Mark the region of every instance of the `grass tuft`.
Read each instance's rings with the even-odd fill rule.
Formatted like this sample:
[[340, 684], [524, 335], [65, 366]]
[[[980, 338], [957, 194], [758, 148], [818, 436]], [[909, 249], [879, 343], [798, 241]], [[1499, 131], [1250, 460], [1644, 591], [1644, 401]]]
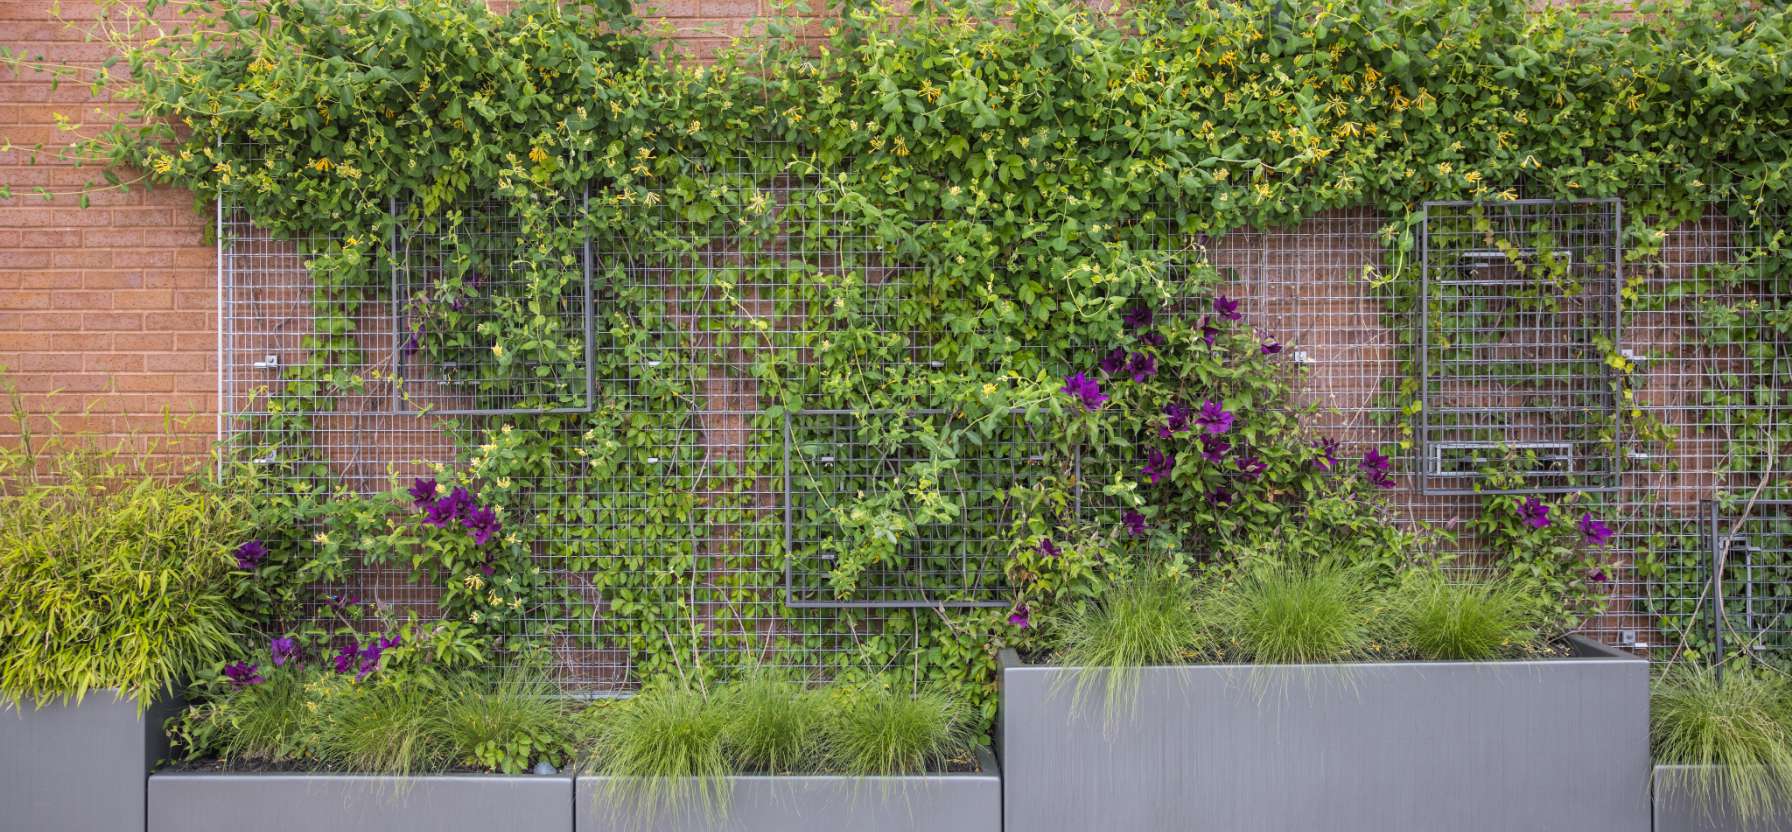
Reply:
[[939, 769], [951, 758], [968, 752], [970, 712], [962, 701], [939, 692], [923, 692], [913, 695], [879, 686], [859, 686], [835, 690], [832, 712], [826, 724], [826, 748], [828, 760], [839, 773], [858, 776], [917, 774]]
[[693, 808], [708, 817], [720, 816], [728, 796], [728, 776], [732, 771], [722, 740], [728, 721], [726, 712], [701, 691], [681, 686], [647, 691], [623, 702], [598, 710], [592, 754], [596, 770], [614, 779], [604, 792], [619, 817], [632, 818], [641, 823], [670, 812]]
[[506, 673], [491, 681], [469, 676], [447, 691], [436, 722], [443, 741], [462, 765], [509, 774], [528, 772], [538, 760], [559, 767], [565, 766], [573, 741], [567, 704], [552, 684], [538, 674], [519, 670]]
[[1236, 578], [1217, 586], [1199, 601], [1203, 620], [1217, 637], [1225, 654], [1238, 660], [1266, 664], [1291, 664], [1337, 662], [1366, 656], [1374, 639], [1370, 624], [1376, 592], [1366, 570], [1332, 561], [1293, 562], [1279, 559], [1263, 559], [1246, 565]]
[[1651, 743], [1657, 763], [1699, 766], [1687, 786], [1700, 804], [1728, 807], [1729, 813], [1746, 827], [1758, 823], [1792, 797], [1792, 726], [1787, 721], [1786, 704], [1792, 701], [1792, 686], [1782, 678], [1728, 670], [1721, 681], [1710, 671], [1683, 666], [1666, 672], [1654, 685], [1651, 706]]
[[1182, 579], [1140, 574], [1110, 586], [1095, 603], [1073, 608], [1055, 623], [1059, 660], [1075, 669], [1076, 696], [1080, 699], [1089, 688], [1099, 686], [1110, 716], [1119, 705], [1129, 702], [1136, 685], [1138, 668], [1181, 662], [1197, 649], [1202, 639], [1190, 592]]
[[773, 773], [781, 773], [814, 766], [819, 743], [819, 732], [827, 716], [827, 704], [820, 694], [809, 690], [798, 681], [768, 672], [761, 672], [729, 685], [717, 697], [727, 716], [723, 730], [722, 741], [732, 763], [743, 770]]
[[1545, 617], [1541, 606], [1530, 589], [1515, 581], [1484, 576], [1453, 580], [1435, 568], [1411, 570], [1387, 599], [1386, 638], [1398, 654], [1426, 660], [1479, 661], [1533, 654], [1542, 648]]
[[438, 685], [418, 677], [402, 677], [388, 681], [377, 677], [366, 682], [332, 684], [330, 692], [315, 699], [314, 725], [319, 760], [351, 772], [392, 774], [403, 778], [445, 769], [451, 764], [452, 752], [440, 735], [437, 722], [442, 699]]

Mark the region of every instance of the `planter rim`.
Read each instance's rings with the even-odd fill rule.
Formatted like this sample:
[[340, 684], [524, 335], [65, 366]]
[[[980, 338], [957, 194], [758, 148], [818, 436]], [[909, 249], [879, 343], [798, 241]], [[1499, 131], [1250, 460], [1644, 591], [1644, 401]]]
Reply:
[[[771, 774], [753, 773], [728, 775], [722, 779], [738, 782], [776, 782], [783, 783], [828, 782], [847, 780], [875, 782], [928, 781], [944, 778], [959, 780], [973, 780], [977, 779], [1000, 780], [1000, 770], [995, 758], [988, 748], [980, 746], [973, 751], [979, 766], [977, 771], [948, 771], [901, 775], [877, 775], [863, 776], [843, 774], [812, 773], [794, 774]], [[576, 775], [577, 779], [585, 780], [614, 779], [598, 772], [580, 771]]]
[[166, 779], [271, 780], [313, 780], [418, 782], [436, 780], [471, 780], [508, 782], [519, 781], [551, 781], [572, 779], [573, 773], [562, 772], [551, 775], [486, 773], [482, 772], [447, 772], [431, 774], [401, 775], [336, 772], [274, 771], [261, 772], [243, 771], [196, 771], [178, 770], [155, 772], [149, 775], [150, 779], [162, 778]]
[[[1144, 665], [1130, 670], [1250, 669], [1255, 670], [1287, 669], [1306, 670], [1375, 668], [1447, 668], [1470, 667], [1555, 666], [1583, 664], [1647, 663], [1647, 659], [1587, 639], [1579, 635], [1569, 635], [1564, 641], [1577, 647], [1579, 651], [1576, 655], [1482, 661], [1437, 661], [1433, 660], [1342, 662], [1299, 664], [1264, 664], [1235, 662], [1217, 663], [1195, 663], [1168, 665]], [[1071, 669], [1072, 665], [1030, 663], [1023, 659], [1013, 647], [999, 650], [998, 658], [1000, 671], [1051, 671]]]
[[[0, 712], [12, 711], [23, 712], [35, 711], [55, 707], [76, 707], [97, 701], [104, 704], [119, 703], [137, 705], [137, 700], [123, 689], [115, 686], [89, 688], [77, 694], [73, 693], [59, 694], [46, 698], [39, 698], [27, 695], [20, 695], [15, 703], [13, 699], [0, 696]], [[138, 709], [146, 711], [157, 703], [179, 698], [179, 692], [185, 685], [176, 683], [160, 692]]]
[[1652, 764], [1652, 776], [1658, 776], [1664, 774], [1701, 772], [1730, 769], [1732, 766], [1709, 764], [1664, 763], [1657, 762]]

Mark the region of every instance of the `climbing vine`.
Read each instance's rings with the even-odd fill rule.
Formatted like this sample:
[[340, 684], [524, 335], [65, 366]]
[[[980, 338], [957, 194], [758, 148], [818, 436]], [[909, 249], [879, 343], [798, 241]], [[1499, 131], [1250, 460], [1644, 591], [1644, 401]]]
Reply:
[[[1196, 242], [1231, 228], [1285, 225], [1330, 209], [1369, 206], [1392, 218], [1378, 235], [1387, 255], [1361, 279], [1391, 310], [1417, 297], [1416, 238], [1425, 200], [1634, 199], [1623, 234], [1632, 251], [1717, 204], [1767, 228], [1786, 210], [1788, 11], [1708, 0], [1564, 8], [1507, 0], [1153, 0], [1107, 14], [1049, 1], [918, 3], [904, 15], [856, 1], [834, 8], [818, 45], [780, 24], [706, 63], [680, 59], [620, 3], [525, 0], [498, 14], [476, 0], [189, 0], [110, 6], [93, 30], [118, 56], [98, 71], [57, 67], [9, 50], [8, 65], [84, 79], [136, 109], [95, 133], [75, 124], [62, 154], [101, 164], [93, 189], [180, 185], [302, 245], [315, 287], [303, 361], [282, 368], [246, 453], [266, 491], [263, 559], [243, 596], [273, 622], [295, 620], [317, 592], [363, 564], [390, 564], [442, 589], [441, 612], [506, 650], [525, 632], [626, 651], [638, 677], [703, 671], [765, 653], [814, 655], [805, 666], [911, 668], [919, 677], [991, 692], [992, 645], [1028, 640], [1032, 611], [1096, 593], [1107, 570], [1144, 556], [1191, 568], [1293, 523], [1360, 542], [1363, 557], [1394, 557], [1417, 542], [1391, 530], [1381, 501], [1422, 400], [1411, 327], [1394, 321], [1407, 378], [1384, 393], [1401, 445], [1342, 460], [1335, 438], [1305, 430], [1294, 396], [1303, 378], [1274, 333], [1251, 330]], [[339, 398], [384, 385], [427, 415], [418, 379], [451, 364], [466, 395], [509, 403], [517, 413], [435, 416], [458, 450], [427, 485], [394, 478], [389, 495], [349, 495], [324, 464], [295, 456]], [[820, 569], [843, 598], [914, 556], [912, 542], [989, 504], [1005, 507], [1000, 532], [978, 533], [1004, 579], [1000, 608], [835, 612], [765, 624], [786, 566]], [[1777, 431], [1731, 434], [1726, 464], [1753, 472], [1788, 445], [1781, 388], [1757, 382], [1785, 372], [1785, 270], [1736, 268], [1668, 288], [1625, 284], [1622, 315], [1699, 295], [1707, 282], [1744, 283], [1760, 300], [1705, 309], [1710, 346], [1745, 354], [1712, 402]], [[784, 551], [783, 517], [761, 503], [785, 464], [787, 430], [800, 450], [818, 439], [794, 418], [813, 411], [852, 413], [865, 447], [925, 451], [917, 463], [809, 515], [814, 550]], [[1540, 531], [1524, 502], [1491, 495], [1473, 532], [1588, 612], [1608, 564], [1589, 529]], [[1641, 413], [1626, 356], [1597, 343], [1624, 406], [1601, 431], [1666, 453], [1677, 438]], [[1025, 432], [1053, 449], [1023, 481], [963, 476], [966, 459]], [[405, 373], [373, 354], [352, 323], [373, 308], [397, 308]], [[1656, 544], [1682, 532], [1600, 515], [1635, 540], [1646, 577], [1692, 568]], [[742, 410], [734, 453], [706, 452], [693, 437], [721, 434], [706, 412]], [[423, 262], [390, 241], [422, 227], [451, 242]], [[940, 600], [970, 598], [968, 584], [948, 581], [924, 589]], [[1565, 497], [1555, 512], [1576, 522], [1598, 506]], [[1758, 243], [1757, 265], [1781, 256], [1777, 230]], [[589, 304], [592, 328], [555, 328]], [[727, 531], [721, 543], [688, 532], [694, 521]], [[914, 413], [949, 414], [918, 431]]]

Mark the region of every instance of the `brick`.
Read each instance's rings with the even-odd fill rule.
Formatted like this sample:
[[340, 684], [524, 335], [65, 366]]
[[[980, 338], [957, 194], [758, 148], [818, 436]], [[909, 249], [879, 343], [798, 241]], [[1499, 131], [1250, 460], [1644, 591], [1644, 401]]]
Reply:
[[145, 369], [145, 358], [142, 354], [122, 353], [90, 353], [85, 355], [79, 363], [79, 368], [86, 372], [122, 373], [127, 372], [142, 373]]
[[135, 330], [143, 328], [145, 319], [143, 314], [134, 312], [89, 312], [82, 315], [80, 324], [84, 330]]

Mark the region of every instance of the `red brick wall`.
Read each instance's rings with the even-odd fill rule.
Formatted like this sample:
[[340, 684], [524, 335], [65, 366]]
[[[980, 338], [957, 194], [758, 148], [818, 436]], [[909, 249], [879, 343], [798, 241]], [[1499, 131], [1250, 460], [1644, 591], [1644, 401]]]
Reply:
[[[34, 144], [50, 149], [69, 139], [55, 128], [55, 114], [89, 122], [95, 106], [82, 82], [52, 85], [47, 75], [0, 69], [0, 133], [14, 148], [0, 153], [0, 182], [11, 186], [15, 198], [0, 202], [0, 365], [6, 366], [5, 381], [18, 389], [39, 433], [56, 413], [61, 430], [128, 439], [133, 444], [181, 454], [201, 453], [213, 434], [215, 402], [214, 249], [203, 242], [203, 223], [188, 193], [165, 190], [96, 193], [85, 210], [73, 194], [95, 171], [55, 162], [48, 152], [30, 165]], [[44, 0], [0, 0], [0, 44], [52, 62], [91, 65], [103, 55], [104, 46], [82, 42], [81, 33], [55, 20]], [[63, 14], [74, 21], [93, 13], [91, 3], [63, 3]], [[17, 434], [18, 426], [9, 418], [0, 418], [0, 442]], [[62, 195], [46, 202], [34, 193], [40, 188]]]
[[[54, 89], [49, 76], [0, 68], [0, 136], [14, 148], [0, 153], [0, 183], [12, 186], [14, 198], [0, 201], [0, 357], [5, 382], [17, 387], [39, 433], [49, 428], [52, 414], [63, 432], [79, 432], [176, 455], [203, 454], [215, 432], [216, 382], [215, 248], [204, 240], [211, 215], [195, 210], [191, 194], [164, 189], [96, 193], [85, 210], [72, 194], [95, 172], [42, 157], [30, 165], [33, 144], [55, 147], [69, 138], [54, 127], [57, 113], [79, 122], [96, 107], [83, 83], [65, 83]], [[83, 42], [81, 33], [53, 17], [49, 0], [0, 0], [0, 45], [54, 62], [93, 65], [104, 55], [104, 46]], [[647, 13], [703, 56], [750, 29], [750, 19], [770, 9], [770, 0], [662, 0]], [[63, 2], [61, 19], [78, 22], [93, 19], [93, 3]], [[16, 441], [18, 425], [0, 416], [0, 442]], [[33, 193], [39, 187], [63, 195], [46, 202]]]

